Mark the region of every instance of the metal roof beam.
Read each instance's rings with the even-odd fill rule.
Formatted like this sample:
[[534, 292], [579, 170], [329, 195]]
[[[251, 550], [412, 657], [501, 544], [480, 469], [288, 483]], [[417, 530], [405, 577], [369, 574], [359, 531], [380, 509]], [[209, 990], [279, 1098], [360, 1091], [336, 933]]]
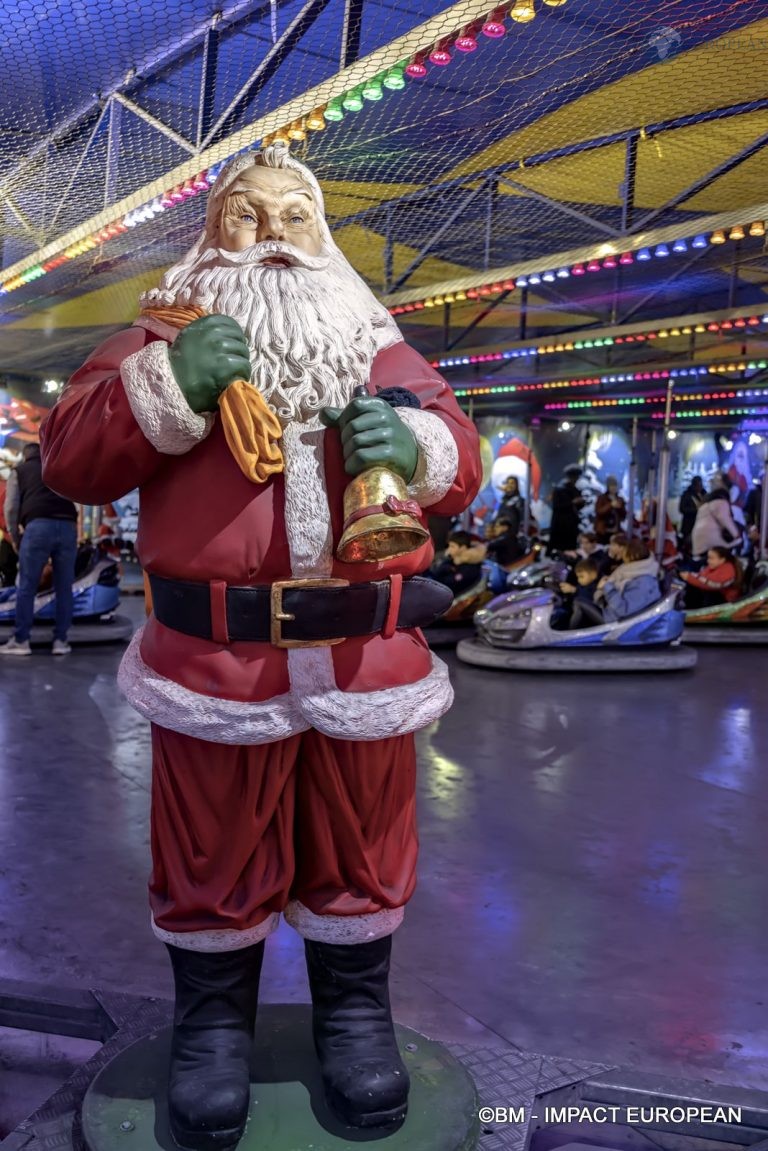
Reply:
[[[436, 193], [464, 187], [471, 182], [494, 175], [499, 176], [515, 171], [523, 172], [555, 160], [563, 159], [586, 152], [639, 137], [642, 128], [638, 127], [592, 138], [526, 157], [433, 183], [417, 190], [334, 220], [334, 227], [340, 227], [368, 220], [378, 212], [432, 197]], [[647, 137], [676, 129], [747, 114], [756, 111], [768, 109], [768, 98], [750, 101], [657, 122], [644, 128]]]
[[331, 0], [306, 0], [306, 2], [223, 112], [202, 141], [201, 147], [208, 148], [233, 128], [235, 120], [248, 109], [258, 94], [272, 78], [286, 59], [329, 4]]
[[723, 176], [727, 174], [768, 145], [768, 131], [756, 139], [674, 196], [664, 204], [645, 215], [630, 228], [631, 233], [647, 226], [667, 211], [684, 204], [688, 200], [711, 185]]
[[488, 180], [483, 180], [478, 187], [472, 190], [463, 198], [461, 202], [433, 234], [430, 238], [422, 247], [414, 259], [394, 284], [392, 290], [396, 292], [411, 276], [429, 255], [434, 246], [453, 225], [466, 209], [487, 186]]
[[358, 59], [360, 46], [364, 0], [344, 0], [344, 12], [341, 43], [340, 62], [339, 67], [343, 69], [351, 65]]
[[270, 5], [261, 0], [238, 0], [222, 13], [205, 19], [182, 38], [174, 40], [168, 47], [155, 52], [135, 65], [126, 76], [103, 89], [36, 142], [14, 167], [4, 174], [0, 180], [0, 187], [5, 187], [46, 148], [78, 130], [112, 95], [119, 91], [140, 87], [160, 72], [185, 61], [194, 53], [211, 29], [219, 27], [221, 36], [236, 33], [241, 24], [252, 19], [259, 19], [270, 10]]
[[543, 203], [555, 211], [575, 219], [600, 232], [615, 237], [620, 235], [619, 230], [598, 220], [586, 213], [572, 207], [568, 204], [555, 200], [544, 194], [533, 190], [503, 174], [498, 178], [500, 182], [519, 192], [526, 198]]

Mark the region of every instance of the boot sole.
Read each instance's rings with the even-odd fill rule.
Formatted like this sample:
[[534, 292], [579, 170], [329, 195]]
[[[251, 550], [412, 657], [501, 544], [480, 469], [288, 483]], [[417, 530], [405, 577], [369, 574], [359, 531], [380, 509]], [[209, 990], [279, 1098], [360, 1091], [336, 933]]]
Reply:
[[245, 1128], [240, 1128], [209, 1132], [194, 1131], [184, 1132], [171, 1122], [170, 1127], [173, 1140], [177, 1147], [184, 1151], [229, 1151], [236, 1148], [243, 1136]]
[[347, 1126], [363, 1129], [391, 1127], [401, 1124], [406, 1117], [408, 1108], [407, 1103], [392, 1109], [375, 1112], [362, 1112], [351, 1111], [345, 1103], [343, 1097], [334, 1092], [326, 1090], [325, 1095], [326, 1103], [333, 1114]]

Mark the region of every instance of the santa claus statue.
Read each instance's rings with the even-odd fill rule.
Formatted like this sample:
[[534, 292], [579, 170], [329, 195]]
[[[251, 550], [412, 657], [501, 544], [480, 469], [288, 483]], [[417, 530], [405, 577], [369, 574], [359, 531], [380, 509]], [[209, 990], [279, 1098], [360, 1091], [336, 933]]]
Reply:
[[151, 583], [153, 612], [124, 655], [119, 680], [131, 704], [152, 723], [153, 760], [150, 897], [153, 933], [169, 947], [176, 989], [169, 1095], [172, 1135], [183, 1148], [226, 1148], [238, 1143], [249, 1108], [249, 1062], [264, 944], [282, 916], [305, 940], [316, 1046], [329, 1105], [343, 1122], [356, 1128], [395, 1125], [406, 1115], [409, 1080], [395, 1042], [388, 991], [391, 940], [416, 885], [415, 731], [440, 718], [453, 700], [447, 670], [431, 653], [419, 629], [443, 610], [444, 588], [417, 575], [430, 567], [431, 543], [391, 560], [344, 564], [335, 555], [344, 524], [343, 495], [350, 478], [381, 464], [407, 482], [407, 509], [454, 517], [470, 504], [481, 482], [477, 435], [442, 378], [404, 343], [393, 321], [336, 247], [325, 220], [322, 194], [313, 174], [278, 144], [229, 162], [211, 189], [204, 236], [143, 300], [137, 323], [103, 343], [71, 379], [45, 424], [42, 438], [45, 482], [70, 499], [99, 506], [140, 487], [139, 557]]

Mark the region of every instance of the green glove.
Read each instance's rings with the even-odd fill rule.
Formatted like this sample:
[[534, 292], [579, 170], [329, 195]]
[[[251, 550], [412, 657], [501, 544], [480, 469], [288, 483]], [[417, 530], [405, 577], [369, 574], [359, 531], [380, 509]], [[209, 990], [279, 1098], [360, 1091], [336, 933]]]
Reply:
[[195, 320], [182, 330], [169, 350], [169, 358], [173, 374], [191, 409], [197, 413], [210, 412], [216, 409], [219, 395], [235, 379], [249, 380], [252, 372], [249, 347], [240, 325], [230, 317], [218, 315], [208, 315]]
[[336, 427], [340, 430], [346, 472], [354, 476], [371, 467], [382, 466], [397, 472], [409, 483], [415, 472], [418, 461], [418, 446], [410, 430], [386, 401], [370, 396], [354, 398], [344, 409], [324, 408], [320, 415], [322, 422], [328, 427]]

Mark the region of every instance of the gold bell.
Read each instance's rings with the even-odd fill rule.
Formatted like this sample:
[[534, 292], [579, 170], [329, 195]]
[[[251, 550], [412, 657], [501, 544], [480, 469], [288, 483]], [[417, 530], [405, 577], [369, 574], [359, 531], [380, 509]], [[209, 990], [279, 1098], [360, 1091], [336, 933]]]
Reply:
[[337, 558], [343, 563], [381, 562], [419, 549], [429, 538], [429, 533], [419, 522], [420, 507], [416, 501], [409, 498], [405, 481], [401, 476], [387, 468], [377, 466], [365, 470], [349, 482], [344, 492], [344, 530], [337, 549]]

